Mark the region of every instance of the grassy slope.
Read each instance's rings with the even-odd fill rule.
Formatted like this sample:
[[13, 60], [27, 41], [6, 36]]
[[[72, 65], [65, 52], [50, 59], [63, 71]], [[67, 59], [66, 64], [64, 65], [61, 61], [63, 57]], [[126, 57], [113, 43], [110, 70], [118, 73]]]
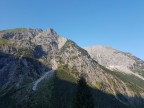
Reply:
[[5, 38], [0, 38], [0, 45], [4, 45], [2, 44], [9, 46], [10, 44], [10, 40], [4, 39]]
[[51, 79], [42, 81], [39, 85], [38, 88], [38, 90], [29, 94], [29, 100], [26, 106], [26, 107], [37, 108], [70, 108], [72, 103], [71, 97], [73, 96], [75, 87], [76, 87], [76, 81], [77, 83], [75, 76], [71, 74], [70, 69], [66, 66], [60, 66], [55, 72], [55, 74]]
[[139, 95], [139, 93], [143, 91], [144, 91], [144, 81], [141, 79], [133, 75], [123, 74], [122, 72], [118, 72], [109, 70], [102, 66], [101, 66], [105, 71], [111, 74], [121, 80], [126, 83], [129, 88], [137, 94], [138, 97]]
[[0, 31], [0, 33], [4, 34], [5, 33], [19, 33], [31, 31], [34, 29], [22, 28], [15, 28], [17, 29], [12, 29], [4, 30]]
[[[75, 94], [75, 90], [77, 85], [77, 81], [75, 77], [72, 73], [72, 70], [66, 65], [62, 65], [64, 66], [61, 66], [56, 70], [55, 75], [51, 80], [47, 81], [46, 80], [42, 82], [41, 83], [37, 92], [33, 94], [32, 98], [33, 98], [40, 101], [36, 102], [39, 105], [44, 105], [42, 106], [34, 106], [31, 108], [39, 108], [37, 107], [44, 108], [72, 108], [73, 97]], [[126, 106], [122, 105], [118, 100], [117, 101], [113, 95], [107, 94], [101, 91], [90, 87], [91, 92], [92, 91], [96, 108], [98, 107], [103, 108], [110, 108], [114, 107], [121, 108], [126, 108]]]

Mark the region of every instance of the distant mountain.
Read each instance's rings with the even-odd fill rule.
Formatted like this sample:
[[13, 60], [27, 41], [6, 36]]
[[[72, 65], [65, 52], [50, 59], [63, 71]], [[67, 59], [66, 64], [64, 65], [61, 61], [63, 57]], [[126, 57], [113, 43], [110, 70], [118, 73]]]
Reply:
[[126, 52], [119, 51], [110, 47], [104, 46], [94, 46], [90, 47], [84, 48], [88, 51], [92, 58], [96, 60], [100, 64], [108, 68], [109, 69], [114, 70], [118, 70], [127, 74], [131, 74], [135, 75], [140, 78], [144, 80], [144, 61], [143, 61], [140, 59], [136, 57], [129, 53], [124, 53]]
[[118, 51], [108, 47], [90, 47], [85, 50], [72, 41], [63, 37], [59, 35], [52, 29], [44, 30], [39, 29], [17, 28], [19, 29], [6, 30], [0, 31], [0, 108], [71, 108], [73, 96], [75, 95], [75, 91], [77, 84], [77, 80], [81, 74], [84, 74], [90, 90], [92, 91], [95, 105], [95, 107], [106, 108], [142, 108], [144, 104], [144, 79], [143, 81], [144, 73], [143, 71], [144, 67], [144, 62], [141, 60], [129, 54]]

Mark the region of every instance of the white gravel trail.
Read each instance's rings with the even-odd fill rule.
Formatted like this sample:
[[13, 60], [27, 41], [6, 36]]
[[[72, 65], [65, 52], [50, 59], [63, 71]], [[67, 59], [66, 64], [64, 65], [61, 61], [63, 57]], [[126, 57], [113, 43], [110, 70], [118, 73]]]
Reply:
[[43, 79], [47, 78], [47, 79], [51, 77], [53, 75], [54, 71], [55, 70], [52, 70], [45, 73], [45, 74], [35, 81], [33, 86], [32, 89], [34, 91], [36, 91], [38, 85]]

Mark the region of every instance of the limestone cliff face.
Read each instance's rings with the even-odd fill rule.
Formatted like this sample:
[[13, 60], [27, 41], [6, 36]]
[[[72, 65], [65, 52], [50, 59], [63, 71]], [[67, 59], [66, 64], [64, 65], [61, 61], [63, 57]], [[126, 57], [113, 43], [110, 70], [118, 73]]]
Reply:
[[[142, 78], [137, 77], [137, 82], [131, 82], [131, 75], [126, 76], [122, 73], [116, 72], [112, 69], [120, 69], [127, 72], [132, 72], [136, 74], [134, 66], [138, 67], [137, 65], [141, 66], [141, 69], [143, 69], [143, 61], [134, 59], [138, 59], [132, 56], [125, 53], [118, 52], [110, 48], [104, 47], [98, 47], [98, 51], [95, 51], [95, 48], [92, 48], [85, 50], [81, 48], [74, 42], [63, 37], [58, 35], [53, 29], [49, 29], [44, 31], [40, 29], [16, 29], [10, 30], [0, 31], [0, 86], [2, 90], [11, 90], [11, 84], [13, 84], [12, 88], [13, 87], [19, 89], [26, 83], [29, 83], [30, 85], [28, 89], [32, 88], [32, 84], [46, 72], [54, 68], [55, 70], [59, 66], [63, 65], [67, 65], [71, 69], [73, 73], [72, 74], [77, 78], [82, 74], [84, 74], [86, 79], [90, 86], [101, 90], [110, 94], [113, 94], [117, 100], [124, 104], [141, 103], [143, 102], [144, 95], [144, 91], [143, 82]], [[122, 94], [123, 98], [119, 97], [118, 94]], [[125, 80], [127, 76], [129, 80]], [[132, 77], [135, 76], [135, 74], [132, 74]], [[126, 103], [124, 99], [127, 99]], [[138, 82], [142, 82], [141, 84]], [[131, 98], [136, 97], [138, 98]], [[142, 75], [142, 71], [141, 72]]]
[[143, 61], [129, 53], [124, 53], [126, 52], [119, 51], [110, 47], [102, 46], [94, 46], [90, 47], [84, 48], [88, 51], [92, 58], [96, 60], [100, 64], [112, 70], [117, 70], [123, 72], [127, 74], [134, 74], [138, 76], [142, 79], [144, 80], [144, 61]]

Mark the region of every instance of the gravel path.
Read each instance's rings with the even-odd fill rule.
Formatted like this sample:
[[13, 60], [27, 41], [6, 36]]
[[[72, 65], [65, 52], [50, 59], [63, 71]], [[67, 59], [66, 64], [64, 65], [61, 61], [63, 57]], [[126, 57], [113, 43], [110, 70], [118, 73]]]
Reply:
[[47, 79], [51, 77], [53, 75], [54, 71], [55, 70], [52, 70], [45, 73], [45, 74], [35, 81], [33, 86], [32, 89], [34, 91], [36, 91], [38, 85], [43, 79], [47, 78]]

